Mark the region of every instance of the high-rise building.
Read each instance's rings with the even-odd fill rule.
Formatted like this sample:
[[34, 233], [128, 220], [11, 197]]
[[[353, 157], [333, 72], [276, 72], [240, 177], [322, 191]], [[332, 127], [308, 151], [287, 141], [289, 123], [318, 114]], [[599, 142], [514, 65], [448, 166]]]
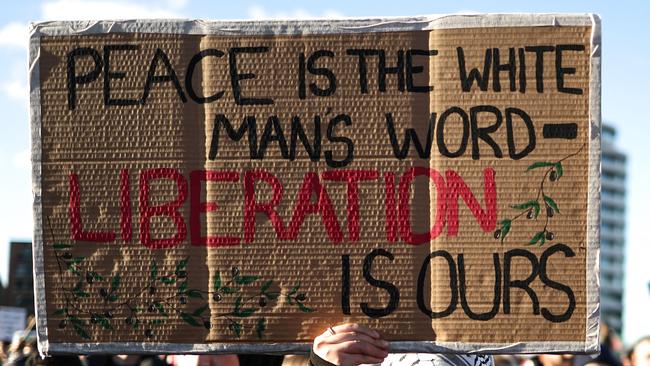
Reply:
[[0, 284], [0, 305], [4, 305], [5, 303], [6, 294], [5, 293], [6, 291], [4, 286], [1, 281]]
[[623, 320], [623, 306], [625, 251], [625, 238], [624, 234], [625, 224], [626, 190], [626, 156], [615, 145], [616, 130], [608, 125], [603, 125], [602, 130], [601, 198], [601, 226], [600, 281], [601, 319], [605, 323], [618, 334], [622, 334]]
[[34, 293], [32, 263], [32, 244], [29, 242], [10, 242], [10, 252], [9, 275], [8, 285], [4, 294], [4, 305], [20, 307], [27, 309], [28, 314], [34, 314]]

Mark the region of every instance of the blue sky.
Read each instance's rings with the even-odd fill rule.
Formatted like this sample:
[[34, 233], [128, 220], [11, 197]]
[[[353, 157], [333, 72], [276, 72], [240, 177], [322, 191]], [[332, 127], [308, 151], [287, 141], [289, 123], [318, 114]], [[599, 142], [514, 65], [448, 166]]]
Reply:
[[42, 1], [12, 1], [3, 3], [4, 9], [0, 13], [0, 105], [2, 129], [0, 135], [0, 168], [4, 172], [0, 181], [0, 276], [6, 283], [8, 240], [30, 239], [32, 227], [29, 145], [27, 66], [27, 25], [30, 21], [80, 19], [168, 17], [223, 19], [394, 16], [468, 12], [594, 12], [601, 15], [603, 22], [602, 104], [603, 119], [618, 129], [618, 144], [628, 155], [628, 208], [625, 316], [625, 340], [628, 344], [643, 335], [650, 334], [650, 269], [647, 262], [650, 258], [646, 220], [650, 219], [650, 114], [645, 110], [650, 102], [650, 46], [648, 24], [650, 17], [650, 2], [646, 1], [505, 1], [497, 2], [475, 1], [343, 1], [339, 0], [302, 2], [284, 1], [263, 1], [154, 0], [135, 2], [116, 0], [46, 0]]

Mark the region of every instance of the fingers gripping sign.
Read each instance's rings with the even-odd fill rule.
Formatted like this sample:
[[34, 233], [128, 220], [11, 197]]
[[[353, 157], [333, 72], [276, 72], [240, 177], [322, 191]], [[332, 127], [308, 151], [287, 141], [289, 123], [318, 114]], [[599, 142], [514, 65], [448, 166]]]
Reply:
[[[335, 365], [346, 366], [354, 366], [362, 364], [374, 364], [381, 363], [388, 354], [389, 342], [385, 341], [378, 332], [358, 324], [352, 323], [347, 323], [327, 328], [325, 332], [315, 338], [313, 345], [313, 353], [321, 359]], [[317, 362], [313, 362], [312, 356], [312, 363], [317, 364]]]

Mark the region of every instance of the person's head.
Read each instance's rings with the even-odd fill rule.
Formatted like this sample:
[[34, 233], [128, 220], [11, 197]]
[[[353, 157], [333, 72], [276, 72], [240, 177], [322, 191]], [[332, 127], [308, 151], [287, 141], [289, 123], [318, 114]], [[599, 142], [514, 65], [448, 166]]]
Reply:
[[622, 366], [621, 361], [615, 353], [605, 344], [601, 344], [599, 354], [595, 357], [587, 355], [579, 355], [574, 358], [573, 366]]
[[641, 339], [634, 344], [629, 355], [630, 362], [631, 366], [650, 366], [650, 336]]
[[540, 363], [544, 366], [572, 366], [574, 356], [570, 354], [540, 354], [539, 359]]
[[36, 339], [32, 339], [34, 338], [26, 340], [23, 349], [23, 354], [26, 354], [37, 353], [37, 344]]

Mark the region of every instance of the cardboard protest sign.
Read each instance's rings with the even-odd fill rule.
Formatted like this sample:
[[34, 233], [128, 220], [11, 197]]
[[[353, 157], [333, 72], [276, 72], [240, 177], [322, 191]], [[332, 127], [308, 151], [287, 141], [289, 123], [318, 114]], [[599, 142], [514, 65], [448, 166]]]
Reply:
[[31, 97], [36, 230], [34, 239], [39, 343], [43, 353], [118, 353], [302, 352], [331, 324], [355, 321], [382, 331], [394, 351], [511, 353], [518, 352], [597, 352], [598, 313], [597, 261], [599, 196], [600, 60], [598, 18], [586, 15], [483, 15], [327, 21], [248, 22], [154, 21], [51, 22], [34, 25], [31, 40]]
[[26, 309], [17, 307], [0, 306], [0, 341], [4, 341], [8, 342], [12, 341], [15, 332], [20, 331], [24, 331], [26, 324], [26, 318], [27, 314]]

